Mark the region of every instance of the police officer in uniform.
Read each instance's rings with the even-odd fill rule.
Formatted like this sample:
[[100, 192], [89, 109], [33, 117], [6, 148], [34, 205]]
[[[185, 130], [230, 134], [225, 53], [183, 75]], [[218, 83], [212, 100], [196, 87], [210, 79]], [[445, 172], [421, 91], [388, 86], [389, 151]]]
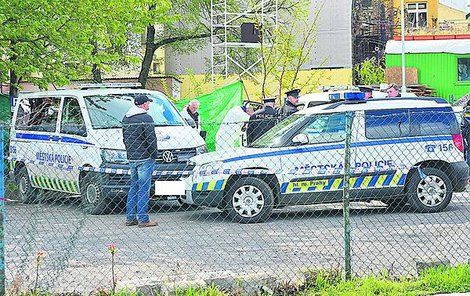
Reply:
[[280, 113], [281, 119], [285, 118], [298, 111], [299, 110], [297, 104], [298, 106], [299, 99], [300, 89], [295, 89], [289, 91], [285, 93], [287, 97], [286, 98], [284, 106], [282, 108]]
[[275, 126], [277, 119], [277, 113], [274, 108], [275, 102], [275, 98], [266, 98], [262, 100], [264, 104], [263, 108], [255, 112], [249, 119], [246, 134], [247, 132], [247, 144], [250, 145], [257, 139], [263, 135], [273, 127]]

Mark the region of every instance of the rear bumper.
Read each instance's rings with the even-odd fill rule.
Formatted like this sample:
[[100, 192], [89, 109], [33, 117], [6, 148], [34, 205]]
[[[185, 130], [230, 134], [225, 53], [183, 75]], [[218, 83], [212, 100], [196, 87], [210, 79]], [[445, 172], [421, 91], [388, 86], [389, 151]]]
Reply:
[[470, 170], [469, 165], [464, 161], [461, 162], [451, 163], [449, 167], [449, 177], [451, 180], [454, 188], [454, 192], [461, 192], [465, 191], [469, 182], [470, 177], [469, 174]]

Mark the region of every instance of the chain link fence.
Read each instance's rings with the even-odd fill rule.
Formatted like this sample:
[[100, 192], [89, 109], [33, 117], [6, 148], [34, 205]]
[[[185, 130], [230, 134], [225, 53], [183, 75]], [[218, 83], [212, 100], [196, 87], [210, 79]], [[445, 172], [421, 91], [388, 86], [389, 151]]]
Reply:
[[[420, 108], [409, 107], [398, 100], [352, 105], [340, 103], [300, 111], [278, 123], [276, 117], [249, 122], [224, 122], [216, 137], [216, 151], [206, 152], [200, 132], [185, 123], [175, 110], [157, 101], [149, 112], [154, 123], [128, 123], [121, 127], [128, 108], [116, 108], [108, 97], [89, 99], [84, 106], [73, 98], [48, 99], [47, 104], [36, 104], [33, 99], [20, 107], [12, 125], [2, 127], [5, 136], [6, 198], [4, 233], [7, 292], [14, 294], [33, 289], [87, 294], [95, 291], [126, 287], [158, 292], [167, 287], [193, 286], [214, 284], [251, 293], [261, 286], [272, 287], [286, 281], [294, 283], [302, 280], [308, 271], [324, 269], [342, 271], [346, 276], [385, 272], [393, 276], [413, 275], [420, 262], [447, 262], [451, 264], [468, 262], [470, 246], [470, 197], [466, 187], [469, 169], [464, 156], [464, 142], [459, 125], [461, 116], [438, 100], [423, 100]], [[142, 212], [125, 210], [130, 187], [134, 192]], [[265, 124], [276, 124], [266, 132], [255, 136], [246, 134], [246, 130], [263, 130]], [[128, 226], [125, 224], [146, 223], [148, 219], [159, 224], [155, 227]], [[148, 218], [145, 213], [146, 195], [150, 195]], [[128, 117], [144, 115], [138, 110]]]

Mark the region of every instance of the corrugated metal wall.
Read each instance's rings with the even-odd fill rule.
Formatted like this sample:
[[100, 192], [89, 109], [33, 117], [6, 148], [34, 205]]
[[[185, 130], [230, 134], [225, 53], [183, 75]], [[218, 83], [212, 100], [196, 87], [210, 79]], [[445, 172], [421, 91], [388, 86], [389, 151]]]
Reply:
[[[419, 84], [425, 84], [437, 90], [437, 96], [441, 97], [452, 102], [457, 100], [461, 97], [470, 92], [470, 82], [458, 82], [457, 58], [462, 57], [470, 58], [470, 54], [462, 55], [443, 53], [421, 53], [417, 54], [406, 54], [406, 67], [414, 67], [418, 69]], [[386, 54], [386, 67], [397, 67], [401, 66], [401, 55], [393, 54]]]

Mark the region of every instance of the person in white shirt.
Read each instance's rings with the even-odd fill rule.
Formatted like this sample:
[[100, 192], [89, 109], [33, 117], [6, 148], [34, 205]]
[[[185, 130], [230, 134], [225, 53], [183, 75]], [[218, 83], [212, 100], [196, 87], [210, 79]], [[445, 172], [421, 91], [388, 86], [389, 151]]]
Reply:
[[237, 106], [229, 110], [224, 118], [216, 135], [216, 151], [224, 152], [225, 151], [242, 146], [241, 139], [241, 135], [242, 127], [248, 122], [250, 117], [254, 112], [253, 108], [246, 104], [242, 106]]

